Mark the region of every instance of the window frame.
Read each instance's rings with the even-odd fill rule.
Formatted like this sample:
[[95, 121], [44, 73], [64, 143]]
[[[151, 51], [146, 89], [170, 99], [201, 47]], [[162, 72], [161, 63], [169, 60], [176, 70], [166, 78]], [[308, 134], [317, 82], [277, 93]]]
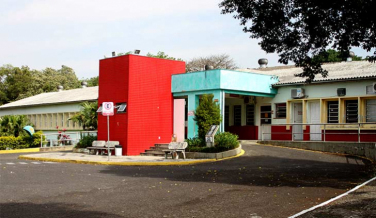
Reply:
[[[286, 119], [287, 117], [287, 104], [286, 102], [284, 103], [275, 103], [275, 118], [278, 119]], [[285, 108], [284, 111], [284, 116], [280, 116], [279, 113], [279, 107], [283, 107]]]

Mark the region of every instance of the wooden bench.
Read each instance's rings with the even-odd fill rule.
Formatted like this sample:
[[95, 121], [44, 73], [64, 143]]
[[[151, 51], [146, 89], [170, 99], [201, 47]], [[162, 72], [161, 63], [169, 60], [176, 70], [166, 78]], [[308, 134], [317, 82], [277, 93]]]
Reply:
[[173, 160], [175, 154], [175, 159], [177, 159], [179, 158], [179, 154], [182, 153], [183, 155], [184, 160], [186, 157], [185, 153], [185, 149], [188, 145], [188, 143], [186, 142], [170, 142], [168, 148], [170, 150], [162, 150], [165, 152], [165, 156], [166, 160], [169, 154], [170, 154]]
[[108, 155], [111, 155], [111, 151], [113, 151], [114, 150], [116, 145], [119, 145], [119, 141], [109, 141], [108, 143], [105, 141], [93, 141], [92, 146], [93, 147], [87, 147], [87, 148], [89, 151], [90, 154], [93, 150], [96, 155], [100, 154], [101, 155], [102, 155], [108, 152], [108, 150], [110, 150], [110, 154]]

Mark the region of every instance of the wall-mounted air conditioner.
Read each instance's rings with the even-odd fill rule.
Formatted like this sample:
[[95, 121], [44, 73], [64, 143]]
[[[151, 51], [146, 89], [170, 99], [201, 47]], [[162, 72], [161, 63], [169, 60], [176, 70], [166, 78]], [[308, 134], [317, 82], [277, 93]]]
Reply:
[[295, 89], [291, 89], [291, 98], [297, 99], [302, 98], [304, 98], [305, 97], [304, 90], [305, 89], [299, 88]]

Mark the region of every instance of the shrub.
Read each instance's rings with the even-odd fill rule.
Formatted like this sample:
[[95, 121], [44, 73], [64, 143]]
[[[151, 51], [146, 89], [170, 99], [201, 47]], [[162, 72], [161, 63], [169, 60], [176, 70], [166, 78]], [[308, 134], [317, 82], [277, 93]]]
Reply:
[[197, 152], [212, 153], [216, 153], [231, 150], [236, 148], [239, 146], [238, 137], [237, 135], [226, 132], [222, 132], [224, 133], [219, 133], [215, 135], [215, 146], [213, 147], [206, 147], [205, 141], [204, 141], [197, 137], [189, 139], [185, 139], [188, 144], [188, 146], [186, 150], [188, 152]]
[[202, 147], [206, 146], [205, 141], [200, 138], [196, 137], [188, 139], [184, 140], [188, 143], [188, 147]]
[[214, 138], [215, 143], [215, 147], [226, 148], [224, 149], [230, 150], [235, 148], [238, 147], [239, 143], [238, 140], [238, 136], [234, 134], [227, 132], [223, 132], [215, 135], [215, 140]]
[[78, 143], [77, 142], [76, 148], [84, 148], [92, 146], [92, 142], [96, 140], [97, 140], [97, 136], [89, 135], [82, 137]]
[[14, 149], [18, 149], [25, 148], [29, 147], [29, 145], [25, 139], [24, 137], [4, 136], [2, 137], [0, 137], [0, 150], [6, 150], [6, 148]]

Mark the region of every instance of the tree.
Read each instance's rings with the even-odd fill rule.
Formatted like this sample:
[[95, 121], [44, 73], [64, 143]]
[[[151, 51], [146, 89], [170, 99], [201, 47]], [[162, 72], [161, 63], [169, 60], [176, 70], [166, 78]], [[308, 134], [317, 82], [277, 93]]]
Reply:
[[[337, 51], [332, 49], [328, 49], [328, 50], [321, 52], [317, 55], [313, 57], [314, 61], [318, 61], [322, 63], [335, 62], [339, 62], [344, 61], [348, 58], [344, 56], [344, 55]], [[355, 55], [352, 59], [354, 61], [361, 61], [362, 59], [362, 57], [358, 56]], [[315, 60], [315, 59], [319, 59], [320, 60]]]
[[[376, 1], [370, 0], [334, 0], [330, 1], [310, 0], [282, 0], [278, 1], [262, 0], [255, 1], [241, 0], [223, 0], [219, 5], [223, 14], [234, 13], [234, 18], [240, 20], [240, 24], [244, 26], [243, 31], [250, 34], [251, 38], [256, 38], [261, 40], [259, 43], [262, 49], [268, 53], [279, 53], [279, 63], [288, 64], [289, 61], [293, 61], [297, 67], [303, 67], [303, 72], [296, 76], [305, 77], [307, 82], [311, 82], [317, 74], [322, 74], [326, 78], [328, 72], [322, 69], [320, 60], [312, 58], [329, 47], [340, 51], [343, 55], [348, 56], [349, 52], [352, 47], [360, 47], [368, 52], [376, 47], [376, 16], [373, 14], [376, 7]], [[376, 50], [374, 55], [367, 60], [376, 62]]]
[[222, 118], [220, 113], [220, 109], [218, 103], [213, 101], [214, 95], [212, 94], [204, 94], [200, 100], [199, 106], [196, 109], [195, 114], [194, 121], [196, 121], [198, 126], [198, 134], [199, 138], [203, 140], [204, 143], [205, 141], [205, 136], [209, 129], [210, 129], [211, 125], [219, 125], [221, 122]]
[[151, 53], [147, 53], [147, 55], [145, 56], [149, 57], [160, 58], [164, 59], [173, 60], [183, 61], [182, 59], [178, 58], [171, 57], [169, 56], [165, 53], [161, 51], [159, 51], [156, 55]]
[[205, 65], [213, 66], [214, 69], [235, 69], [236, 65], [232, 58], [230, 58], [230, 56], [226, 54], [220, 54], [218, 55], [210, 55], [210, 56], [194, 58], [188, 62], [187, 61], [186, 67], [186, 71], [188, 72], [192, 72], [199, 71], [203, 70]]
[[89, 87], [98, 86], [99, 84], [99, 76], [95, 76], [97, 77], [94, 77], [87, 79], [82, 80], [81, 82], [85, 81], [87, 82], [87, 86]]
[[26, 135], [24, 132], [23, 128], [28, 125], [32, 125], [31, 124], [28, 118], [24, 115], [7, 115], [0, 118], [0, 136], [13, 136], [17, 137], [21, 135]]
[[18, 67], [14, 67], [10, 65], [5, 65], [0, 68], [0, 105], [28, 97], [45, 92], [57, 91], [57, 85], [63, 85], [66, 90], [80, 87], [80, 82], [77, 78], [73, 69], [63, 65], [61, 69], [57, 70], [51, 68], [47, 68], [43, 71], [33, 70], [26, 66]]
[[84, 102], [80, 104], [81, 107], [80, 112], [79, 112], [69, 119], [69, 120], [73, 120], [71, 121], [76, 122], [83, 126], [83, 129], [86, 130], [93, 130], [97, 129], [98, 120], [97, 107], [98, 103], [96, 102]]

